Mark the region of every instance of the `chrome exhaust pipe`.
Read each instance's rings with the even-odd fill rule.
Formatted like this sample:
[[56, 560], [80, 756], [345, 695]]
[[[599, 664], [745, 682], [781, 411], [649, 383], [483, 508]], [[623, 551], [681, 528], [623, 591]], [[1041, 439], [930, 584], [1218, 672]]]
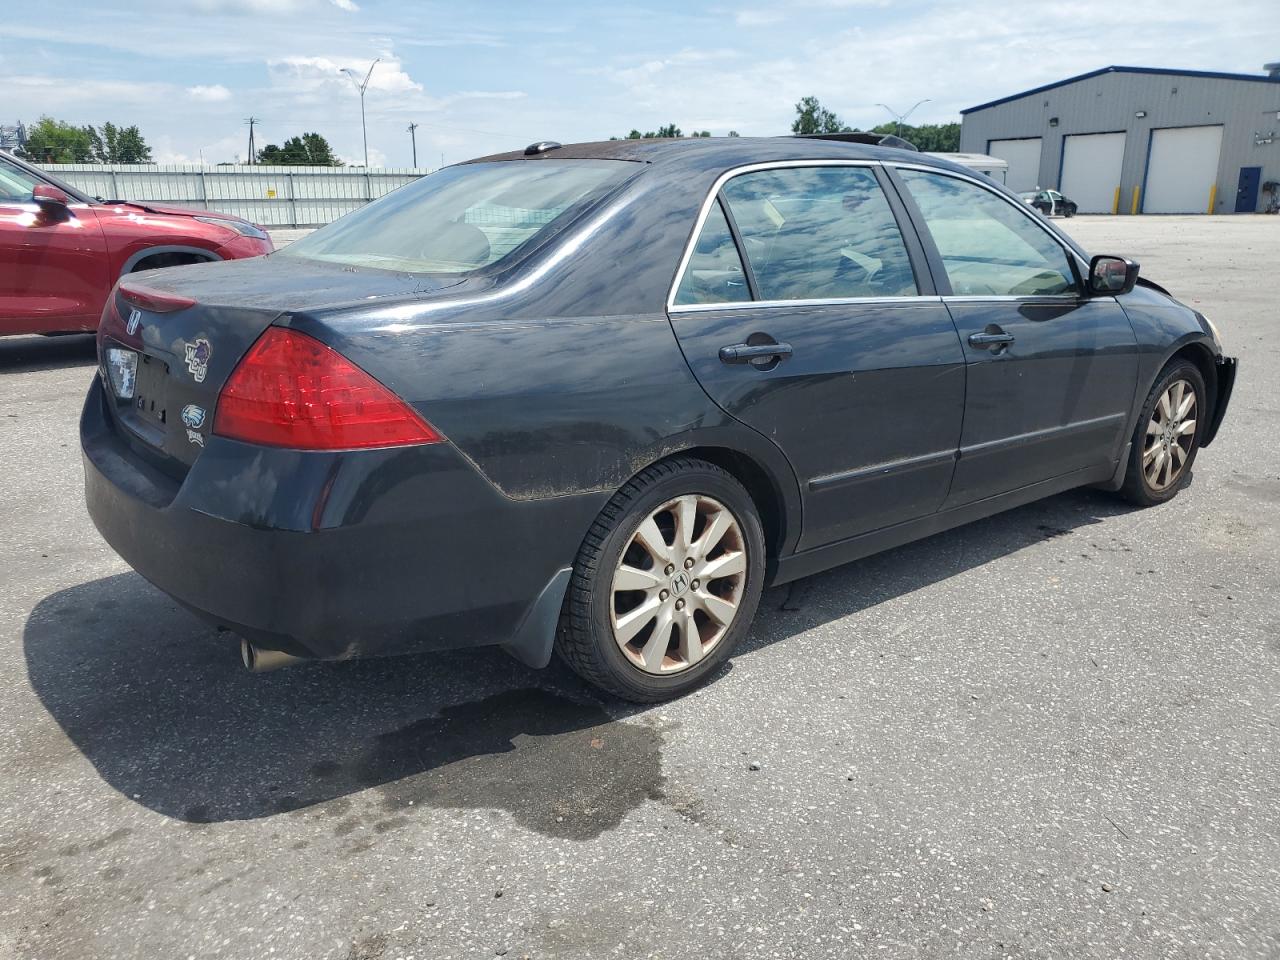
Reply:
[[292, 665], [301, 662], [303, 658], [297, 657], [280, 651], [258, 648], [247, 640], [241, 639], [241, 656], [245, 667], [251, 672], [259, 673], [271, 671]]

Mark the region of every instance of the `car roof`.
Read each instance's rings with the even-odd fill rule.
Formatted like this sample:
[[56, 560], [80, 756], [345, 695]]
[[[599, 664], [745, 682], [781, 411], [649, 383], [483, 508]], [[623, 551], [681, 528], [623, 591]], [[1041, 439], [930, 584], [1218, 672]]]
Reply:
[[898, 159], [949, 169], [956, 165], [911, 150], [808, 137], [781, 136], [777, 137], [711, 137], [626, 139], [565, 144], [528, 155], [523, 149], [480, 157], [466, 162], [531, 161], [559, 159], [604, 159], [658, 164], [687, 159], [695, 155], [708, 162], [722, 161], [725, 167], [757, 162], [815, 159]]

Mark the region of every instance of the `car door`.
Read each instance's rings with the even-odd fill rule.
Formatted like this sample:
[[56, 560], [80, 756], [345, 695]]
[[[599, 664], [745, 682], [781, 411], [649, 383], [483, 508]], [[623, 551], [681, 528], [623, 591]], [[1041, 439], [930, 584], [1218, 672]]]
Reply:
[[91, 329], [95, 328], [110, 286], [105, 238], [95, 216], [87, 204], [69, 204], [64, 217], [47, 214], [31, 199], [34, 187], [41, 182], [27, 171], [0, 156], [0, 334]]
[[934, 512], [944, 499], [951, 477], [962, 423], [964, 357], [950, 316], [934, 292], [919, 241], [899, 226], [900, 201], [886, 193], [884, 176], [873, 163], [795, 163], [754, 167], [727, 174], [708, 199], [669, 300], [670, 320], [693, 372], [717, 405], [777, 443], [791, 462], [803, 486], [803, 528], [798, 548], [808, 549]]
[[963, 343], [968, 369], [963, 430], [954, 480], [945, 507], [956, 506], [1069, 474], [1095, 472], [1115, 463], [1121, 454], [1137, 382], [1137, 343], [1128, 318], [1114, 297], [1086, 296], [1076, 256], [1025, 208], [975, 180], [949, 172], [904, 168], [897, 171], [934, 268], [933, 272]]

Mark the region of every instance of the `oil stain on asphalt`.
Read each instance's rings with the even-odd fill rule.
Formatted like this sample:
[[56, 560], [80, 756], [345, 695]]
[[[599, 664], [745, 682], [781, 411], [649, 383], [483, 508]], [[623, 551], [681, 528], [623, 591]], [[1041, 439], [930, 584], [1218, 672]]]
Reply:
[[368, 754], [345, 764], [327, 760], [315, 764], [311, 772], [329, 782], [329, 792], [343, 793], [374, 785], [381, 792], [386, 813], [405, 813], [416, 807], [505, 809], [519, 824], [548, 836], [579, 840], [590, 839], [618, 825], [628, 813], [646, 800], [663, 800], [660, 732], [646, 725], [614, 721], [597, 705], [582, 703], [536, 688], [501, 692], [481, 700], [447, 707], [436, 717], [427, 718], [379, 735]]

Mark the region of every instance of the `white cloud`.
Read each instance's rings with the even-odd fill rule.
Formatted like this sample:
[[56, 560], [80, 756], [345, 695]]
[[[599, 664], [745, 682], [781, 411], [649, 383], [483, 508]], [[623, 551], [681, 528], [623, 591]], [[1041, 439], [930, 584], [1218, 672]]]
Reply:
[[352, 0], [331, 0], [331, 2], [335, 7], [348, 12], [357, 12], [361, 8]]
[[[340, 86], [349, 88], [351, 82], [345, 70], [350, 70], [362, 82], [370, 67], [371, 59], [350, 57], [337, 59], [321, 56], [299, 56], [295, 55], [269, 60], [267, 64], [273, 81], [278, 86], [293, 89], [300, 93], [315, 92], [327, 88]], [[396, 93], [422, 92], [424, 86], [411, 78], [396, 57], [384, 55], [369, 76], [369, 90]]]
[[197, 101], [209, 103], [224, 102], [231, 98], [231, 93], [228, 88], [220, 84], [211, 85], [197, 85], [186, 88], [186, 92], [190, 98]]

